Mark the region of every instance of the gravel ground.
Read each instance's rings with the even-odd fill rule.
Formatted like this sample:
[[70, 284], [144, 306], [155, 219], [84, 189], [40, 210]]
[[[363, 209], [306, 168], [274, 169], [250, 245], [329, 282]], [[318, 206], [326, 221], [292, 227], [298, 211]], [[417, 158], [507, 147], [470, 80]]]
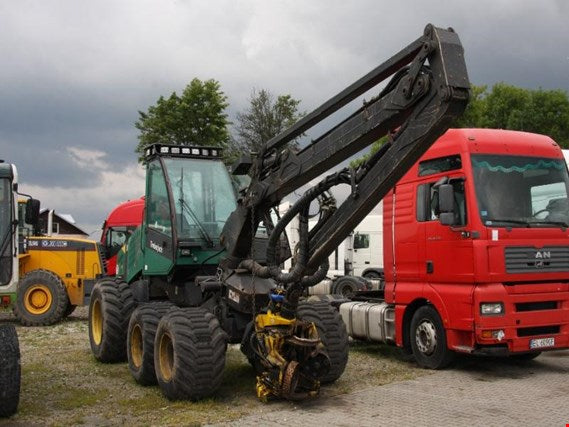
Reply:
[[[99, 363], [92, 356], [89, 347], [87, 325], [87, 307], [77, 309], [66, 321], [50, 327], [24, 327], [17, 325], [22, 357], [22, 386], [19, 413], [7, 420], [0, 421], [0, 425], [75, 425], [79, 424], [100, 425], [128, 424], [133, 425], [199, 425], [233, 420], [272, 408], [277, 409], [294, 408], [294, 404], [287, 402], [274, 402], [267, 405], [261, 403], [256, 399], [254, 390], [255, 378], [254, 372], [236, 346], [229, 346], [223, 383], [216, 397], [198, 402], [171, 402], [163, 398], [158, 387], [142, 387], [136, 384], [130, 375], [126, 363], [107, 365]], [[373, 386], [411, 379], [427, 373], [400, 358], [396, 349], [381, 345], [353, 342], [350, 349], [350, 358], [345, 373], [336, 383], [323, 387], [319, 398], [324, 402], [329, 398]], [[16, 322], [10, 312], [0, 312], [0, 321]]]

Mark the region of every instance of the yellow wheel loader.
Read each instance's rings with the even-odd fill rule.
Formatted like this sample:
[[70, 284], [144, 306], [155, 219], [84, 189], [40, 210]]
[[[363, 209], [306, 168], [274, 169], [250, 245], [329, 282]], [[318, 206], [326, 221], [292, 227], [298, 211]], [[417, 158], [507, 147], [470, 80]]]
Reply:
[[38, 231], [39, 215], [39, 201], [30, 197], [18, 200], [17, 209], [14, 205], [17, 198], [17, 175], [15, 165], [5, 165], [12, 173], [12, 183], [5, 199], [6, 209], [0, 211], [0, 220], [5, 226], [0, 231], [0, 259], [5, 278], [0, 277], [0, 307], [11, 308], [22, 324], [28, 326], [37, 326], [54, 324], [73, 312], [75, 307], [88, 304], [91, 290], [95, 280], [104, 274], [104, 255], [99, 243], [88, 239], [40, 236]]

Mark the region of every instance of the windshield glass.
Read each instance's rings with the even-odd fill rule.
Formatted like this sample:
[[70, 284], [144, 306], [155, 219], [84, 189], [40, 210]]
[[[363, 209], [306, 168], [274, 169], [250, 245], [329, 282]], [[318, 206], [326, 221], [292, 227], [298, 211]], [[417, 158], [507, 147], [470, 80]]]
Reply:
[[203, 239], [207, 241], [218, 239], [227, 219], [232, 211], [236, 209], [236, 198], [233, 186], [228, 173], [223, 163], [219, 161], [196, 159], [168, 158], [164, 160], [172, 191], [178, 238]]
[[10, 281], [10, 277], [12, 272], [12, 244], [11, 232], [12, 210], [11, 204], [12, 200], [10, 180], [6, 178], [2, 178], [0, 181], [0, 285], [6, 284]]
[[472, 165], [480, 217], [485, 225], [520, 227], [543, 226], [557, 226], [569, 223], [569, 208], [567, 195], [569, 182], [566, 163], [562, 160], [558, 159], [518, 156], [494, 155], [485, 155], [477, 154], [472, 156]]

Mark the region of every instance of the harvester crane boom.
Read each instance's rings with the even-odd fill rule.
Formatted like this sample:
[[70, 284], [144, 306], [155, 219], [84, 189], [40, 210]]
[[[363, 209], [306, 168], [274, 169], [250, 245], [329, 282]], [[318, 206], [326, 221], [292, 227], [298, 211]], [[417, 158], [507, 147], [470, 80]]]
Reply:
[[[352, 186], [351, 196], [334, 212], [326, 216], [315, 232], [304, 236], [309, 253], [304, 276], [311, 274], [322, 264], [338, 245], [373, 208], [406, 172], [463, 111], [469, 99], [469, 81], [460, 40], [452, 29], [444, 30], [428, 24], [423, 35], [394, 56], [335, 96], [284, 132], [268, 141], [252, 162], [251, 173], [252, 181], [225, 226], [222, 236], [228, 255], [222, 265], [227, 268], [245, 267], [253, 270], [254, 262], [242, 262], [250, 256], [255, 228], [263, 218], [267, 217], [267, 210], [276, 205], [287, 195], [324, 173], [388, 133], [395, 132], [392, 139], [364, 165], [356, 170], [345, 169], [326, 178], [306, 193], [276, 225], [267, 250], [268, 263], [277, 264], [274, 254], [274, 247], [285, 224], [296, 214], [301, 214], [308, 204], [335, 185], [348, 184]], [[366, 103], [349, 117], [313, 141], [298, 153], [286, 148], [286, 144], [390, 76], [394, 76], [378, 96]], [[257, 267], [253, 272], [275, 278], [276, 267], [271, 274]], [[241, 173], [248, 168], [237, 165], [234, 173]]]

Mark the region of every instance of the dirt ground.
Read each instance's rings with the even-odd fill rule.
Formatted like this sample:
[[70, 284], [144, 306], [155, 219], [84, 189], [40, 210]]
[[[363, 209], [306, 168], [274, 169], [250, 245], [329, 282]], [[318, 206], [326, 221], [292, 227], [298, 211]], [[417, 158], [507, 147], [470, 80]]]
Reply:
[[[294, 403], [284, 402], [260, 403], [255, 396], [254, 386], [255, 378], [254, 372], [236, 345], [229, 347], [223, 383], [216, 397], [198, 402], [171, 402], [163, 397], [158, 387], [141, 387], [132, 379], [126, 363], [114, 364], [101, 364], [94, 359], [90, 352], [87, 325], [87, 307], [79, 308], [64, 322], [48, 327], [23, 327], [16, 324], [20, 341], [22, 370], [22, 384], [19, 410], [16, 415], [6, 420], [0, 420], [0, 425], [76, 425], [80, 424], [99, 425], [129, 424], [134, 425], [197, 425], [234, 420], [253, 413], [294, 407]], [[336, 383], [322, 388], [319, 399], [325, 399], [375, 385], [380, 385], [414, 378], [427, 373], [403, 360], [395, 349], [387, 346], [355, 342], [351, 344], [349, 361], [345, 373]], [[10, 312], [0, 312], [0, 321], [16, 322]]]

